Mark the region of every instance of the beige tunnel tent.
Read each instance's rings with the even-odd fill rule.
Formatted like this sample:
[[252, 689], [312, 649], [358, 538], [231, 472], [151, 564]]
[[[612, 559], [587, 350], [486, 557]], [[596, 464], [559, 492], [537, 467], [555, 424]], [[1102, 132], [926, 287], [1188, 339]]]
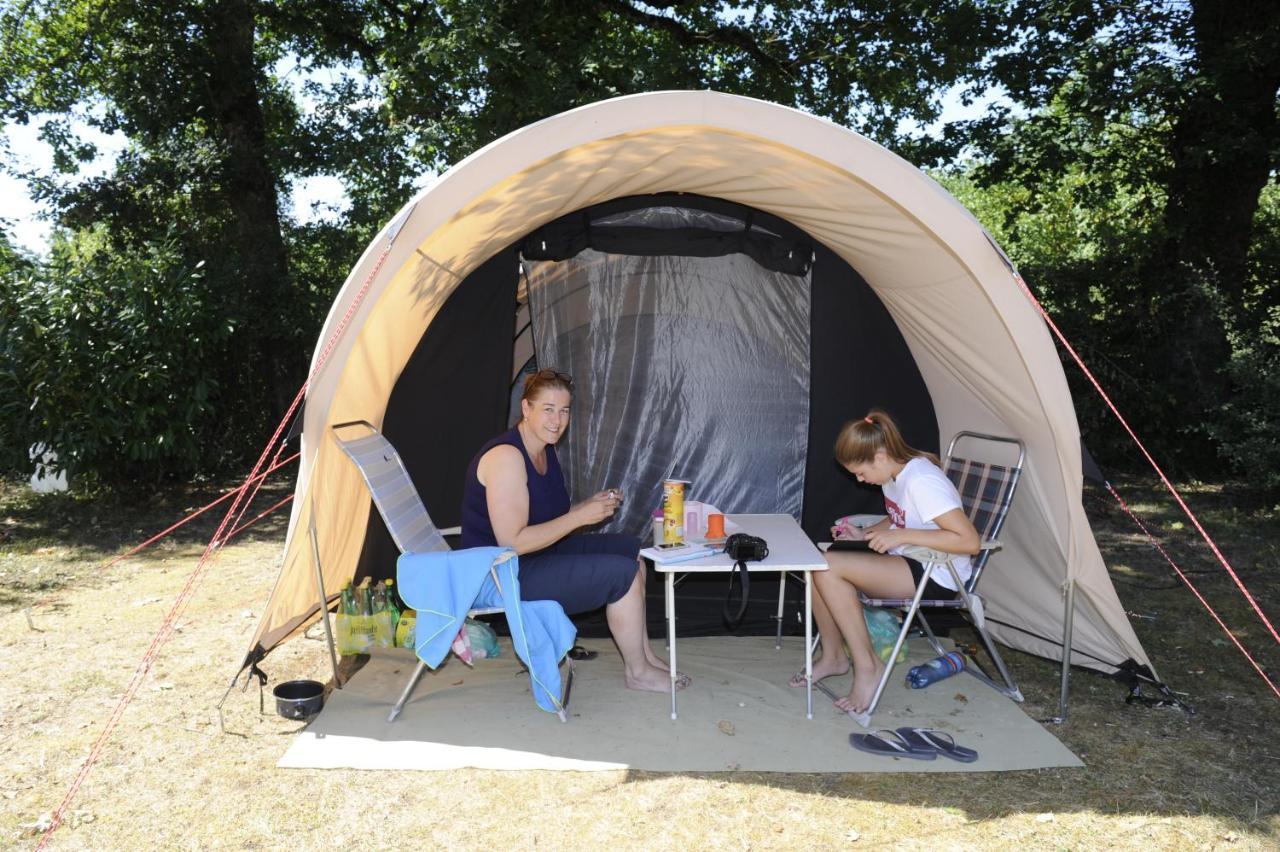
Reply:
[[331, 600], [355, 572], [372, 506], [359, 474], [336, 446], [328, 429], [334, 424], [363, 419], [381, 427], [395, 383], [426, 332], [471, 273], [534, 229], [572, 213], [615, 199], [669, 193], [687, 193], [742, 205], [785, 221], [838, 256], [865, 281], [896, 325], [931, 399], [941, 439], [963, 429], [1019, 436], [1027, 445], [1027, 466], [1003, 534], [1004, 549], [991, 560], [982, 585], [995, 636], [1006, 645], [1060, 660], [1065, 589], [1075, 582], [1074, 663], [1110, 672], [1120, 660], [1150, 665], [1114, 591], [1082, 507], [1081, 444], [1072, 401], [1051, 336], [1006, 259], [974, 217], [930, 178], [883, 147], [832, 123], [776, 104], [711, 92], [662, 92], [613, 99], [563, 113], [512, 133], [466, 158], [417, 195], [370, 245], [336, 297], [317, 346], [302, 428], [302, 457], [280, 575], [251, 644], [247, 665], [317, 618], [316, 570], [308, 530], [314, 521], [326, 595]]

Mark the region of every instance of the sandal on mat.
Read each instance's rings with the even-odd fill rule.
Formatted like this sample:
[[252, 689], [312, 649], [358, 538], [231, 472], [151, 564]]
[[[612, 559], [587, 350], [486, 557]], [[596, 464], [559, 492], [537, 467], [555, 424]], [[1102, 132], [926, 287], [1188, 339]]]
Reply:
[[892, 730], [883, 730], [868, 734], [849, 734], [849, 741], [852, 747], [868, 753], [921, 760], [934, 760], [938, 752], [931, 748], [923, 750], [916, 749], [897, 732]]
[[952, 736], [944, 731], [923, 728], [901, 727], [896, 730], [896, 734], [914, 750], [928, 750], [946, 756], [959, 762], [968, 763], [976, 761], [979, 755], [975, 750], [957, 744]]

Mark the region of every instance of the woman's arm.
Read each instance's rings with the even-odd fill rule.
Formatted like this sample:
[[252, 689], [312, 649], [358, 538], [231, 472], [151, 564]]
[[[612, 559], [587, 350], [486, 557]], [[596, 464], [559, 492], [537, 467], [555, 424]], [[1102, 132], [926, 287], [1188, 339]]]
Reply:
[[572, 507], [567, 513], [544, 523], [528, 525], [529, 500], [527, 476], [523, 455], [513, 446], [500, 444], [482, 457], [477, 469], [477, 477], [486, 490], [486, 499], [490, 522], [499, 545], [513, 548], [519, 554], [530, 553], [550, 546], [580, 527], [598, 523], [612, 515], [616, 506], [603, 492], [584, 502]]
[[872, 549], [881, 553], [902, 545], [916, 545], [947, 553], [971, 555], [980, 551], [981, 540], [976, 530], [961, 508], [954, 508], [931, 520], [940, 528], [936, 530], [920, 529], [881, 529], [879, 524], [866, 530], [866, 537]]

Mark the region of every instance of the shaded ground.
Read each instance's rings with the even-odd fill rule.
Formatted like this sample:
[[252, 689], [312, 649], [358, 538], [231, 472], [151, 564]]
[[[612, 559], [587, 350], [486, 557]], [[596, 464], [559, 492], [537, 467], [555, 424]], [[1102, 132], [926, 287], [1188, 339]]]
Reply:
[[[1088, 763], [1087, 769], [959, 776], [456, 772], [451, 774], [277, 770], [273, 765], [301, 724], [274, 716], [268, 688], [266, 714], [259, 713], [256, 685], [227, 699], [225, 735], [213, 711], [245, 650], [278, 569], [285, 510], [243, 534], [214, 563], [53, 838], [53, 848], [219, 847], [302, 848], [421, 843], [490, 846], [717, 848], [859, 845], [916, 848], [1060, 847], [1273, 848], [1280, 842], [1280, 750], [1274, 740], [1280, 702], [1107, 495], [1091, 488], [1085, 503], [1125, 607], [1137, 614], [1134, 627], [1164, 676], [1198, 712], [1125, 706], [1122, 685], [1085, 672], [1074, 673], [1070, 720], [1051, 730]], [[9, 487], [0, 496], [0, 810], [0, 839], [20, 848], [34, 847], [39, 819], [58, 805], [196, 561], [221, 513], [152, 550], [102, 571], [102, 562], [218, 494], [195, 489], [153, 504], [133, 506], [70, 498], [32, 499]], [[1263, 505], [1237, 483], [1188, 485], [1188, 499], [1273, 622], [1280, 618], [1280, 507]], [[1173, 504], [1152, 481], [1137, 479], [1120, 482], [1120, 491], [1268, 671], [1280, 671], [1277, 645]], [[1058, 667], [1037, 658], [1010, 652], [1008, 660], [1028, 696], [1027, 711], [1037, 719], [1057, 712]], [[328, 676], [324, 646], [314, 633], [275, 650], [265, 665], [275, 680]], [[279, 487], [260, 498], [246, 520], [287, 493]]]

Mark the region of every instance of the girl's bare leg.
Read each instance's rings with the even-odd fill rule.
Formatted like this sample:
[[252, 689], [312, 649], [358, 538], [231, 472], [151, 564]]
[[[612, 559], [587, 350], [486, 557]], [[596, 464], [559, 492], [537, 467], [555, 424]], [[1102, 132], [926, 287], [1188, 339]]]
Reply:
[[827, 555], [829, 571], [814, 573], [815, 582], [832, 618], [849, 650], [854, 669], [854, 682], [848, 696], [835, 703], [845, 711], [864, 712], [869, 706], [885, 666], [873, 649], [858, 594], [860, 590], [872, 597], [901, 598], [914, 595], [914, 583], [906, 561], [900, 557], [871, 553], [843, 552]]
[[[820, 655], [813, 663], [813, 679], [815, 683], [829, 676], [841, 675], [849, 671], [849, 660], [844, 652], [842, 635], [830, 610], [823, 599], [820, 589], [815, 582], [812, 599], [813, 614], [817, 627], [820, 640]], [[805, 678], [803, 669], [791, 678], [788, 685], [794, 688], [805, 687]], [[814, 572], [814, 578], [823, 572]]]

